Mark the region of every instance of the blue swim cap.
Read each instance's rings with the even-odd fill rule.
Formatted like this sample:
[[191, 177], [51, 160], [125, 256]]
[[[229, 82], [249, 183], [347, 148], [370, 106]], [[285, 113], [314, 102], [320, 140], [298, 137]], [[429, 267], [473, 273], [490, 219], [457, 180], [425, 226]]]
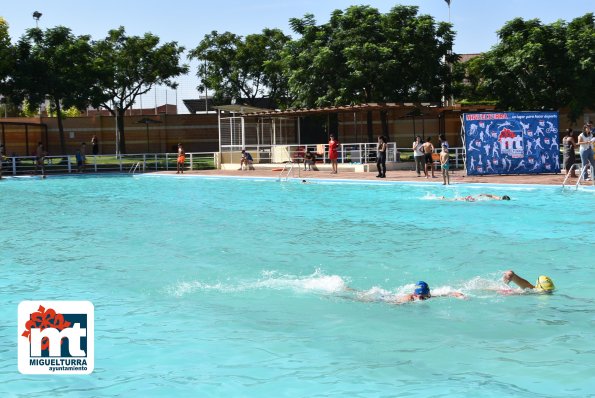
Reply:
[[423, 281], [418, 281], [415, 287], [414, 294], [422, 296], [425, 296], [430, 294], [430, 289], [427, 283]]

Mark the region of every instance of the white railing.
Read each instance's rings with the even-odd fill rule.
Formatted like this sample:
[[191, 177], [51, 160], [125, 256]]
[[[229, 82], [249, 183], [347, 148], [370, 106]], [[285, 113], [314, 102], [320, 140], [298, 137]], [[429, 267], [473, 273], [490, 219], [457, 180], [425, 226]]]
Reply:
[[[132, 169], [138, 163], [137, 171], [145, 172], [175, 170], [177, 163], [177, 153], [141, 154], [107, 155], [87, 155], [83, 172], [116, 172], [125, 173]], [[314, 154], [317, 162], [328, 163], [328, 144], [318, 144], [316, 145], [260, 145], [248, 146], [244, 148], [253, 155], [255, 164], [265, 164], [269, 163], [280, 164], [289, 161], [299, 163], [303, 162], [305, 154], [308, 150]], [[240, 164], [242, 146], [224, 146], [222, 150], [222, 159], [218, 159], [218, 154], [211, 152], [193, 152], [186, 153], [186, 170], [213, 169], [218, 167], [219, 162]], [[349, 164], [367, 164], [376, 162], [376, 153], [377, 143], [351, 143], [340, 145], [338, 163]], [[12, 176], [40, 173], [42, 167], [36, 167], [36, 158], [32, 156], [14, 156], [4, 158], [3, 165], [3, 174]], [[75, 155], [65, 155], [61, 156], [46, 156], [43, 161], [44, 171], [48, 173], [74, 173], [78, 171]], [[411, 148], [398, 148], [395, 142], [390, 142], [387, 148], [387, 162], [413, 161], [413, 152]], [[450, 148], [451, 164], [455, 169], [463, 166], [464, 148]]]
[[[269, 163], [280, 164], [289, 161], [303, 161], [304, 155], [308, 150], [314, 154], [319, 162], [327, 163], [328, 159], [328, 144], [318, 144], [314, 145], [310, 144], [298, 145], [268, 145], [224, 146], [221, 147], [223, 152], [228, 154], [227, 163], [239, 163], [241, 156], [241, 150], [246, 149], [254, 158], [256, 163]], [[364, 164], [376, 162], [376, 153], [377, 143], [352, 143], [340, 145], [338, 163]], [[398, 148], [395, 142], [387, 143], [387, 162], [413, 161], [413, 152], [412, 148]], [[464, 163], [464, 147], [450, 147], [451, 165], [455, 168], [461, 168]], [[436, 154], [440, 149], [435, 149]]]
[[[161, 153], [157, 154], [133, 154], [111, 155], [87, 155], [82, 172], [127, 172], [137, 165], [135, 172], [163, 171], [175, 170], [177, 166], [177, 153]], [[42, 172], [42, 165], [36, 166], [36, 157], [27, 156], [4, 157], [2, 170], [4, 175], [13, 175], [38, 174]], [[75, 155], [66, 155], [62, 156], [45, 156], [43, 162], [43, 172], [48, 173], [73, 173], [78, 171]], [[185, 170], [212, 169], [217, 167], [216, 153], [210, 152], [194, 152], [186, 154]]]

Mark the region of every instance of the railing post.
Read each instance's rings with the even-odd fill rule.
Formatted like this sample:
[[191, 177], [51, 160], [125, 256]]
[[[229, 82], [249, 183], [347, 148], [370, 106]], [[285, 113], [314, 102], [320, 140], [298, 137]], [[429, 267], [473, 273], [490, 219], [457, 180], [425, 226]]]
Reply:
[[190, 153], [190, 171], [194, 170], [193, 169], [193, 155], [194, 154]]
[[166, 153], [165, 156], [165, 171], [168, 171], [169, 170], [169, 166], [168, 153]]
[[16, 157], [12, 157], [12, 168], [13, 176], [16, 176]]
[[93, 155], [94, 171], [96, 172], [98, 171], [97, 160], [97, 155]]
[[143, 173], [147, 172], [146, 171], [146, 154], [143, 153]]
[[67, 157], [67, 165], [68, 173], [72, 173], [71, 158], [68, 154], [66, 157]]
[[118, 155], [119, 163], [120, 172], [123, 172], [123, 168], [122, 157], [119, 153]]
[[155, 164], [155, 170], [158, 171], [158, 158], [157, 154], [154, 154]]

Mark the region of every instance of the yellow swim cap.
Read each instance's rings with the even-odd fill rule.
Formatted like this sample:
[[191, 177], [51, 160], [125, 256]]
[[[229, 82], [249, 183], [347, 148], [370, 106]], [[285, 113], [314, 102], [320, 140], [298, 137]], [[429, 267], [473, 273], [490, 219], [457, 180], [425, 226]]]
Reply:
[[535, 289], [546, 292], [552, 292], [555, 288], [555, 286], [552, 280], [547, 276], [543, 275], [539, 276], [535, 284]]

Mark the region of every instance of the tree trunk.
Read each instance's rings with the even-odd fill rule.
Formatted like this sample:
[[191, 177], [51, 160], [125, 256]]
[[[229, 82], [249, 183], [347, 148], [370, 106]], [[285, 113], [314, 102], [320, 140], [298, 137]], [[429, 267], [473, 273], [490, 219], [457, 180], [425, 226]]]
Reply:
[[120, 108], [116, 108], [117, 118], [117, 126], [116, 126], [119, 139], [119, 150], [121, 154], [125, 154], [126, 152], [125, 142], [124, 123], [124, 110]]
[[57, 117], [59, 132], [60, 146], [61, 154], [66, 154], [65, 142], [64, 131], [63, 122], [61, 112], [61, 108], [60, 101], [55, 99], [54, 100], [56, 107]]
[[386, 110], [381, 110], [380, 113], [381, 122], [382, 126], [382, 134], [386, 139], [387, 142], [391, 141], [390, 140], [388, 126], [388, 122], [387, 117], [388, 111]]
[[367, 111], [367, 126], [368, 142], [374, 142], [373, 120], [373, 116], [372, 111]]

